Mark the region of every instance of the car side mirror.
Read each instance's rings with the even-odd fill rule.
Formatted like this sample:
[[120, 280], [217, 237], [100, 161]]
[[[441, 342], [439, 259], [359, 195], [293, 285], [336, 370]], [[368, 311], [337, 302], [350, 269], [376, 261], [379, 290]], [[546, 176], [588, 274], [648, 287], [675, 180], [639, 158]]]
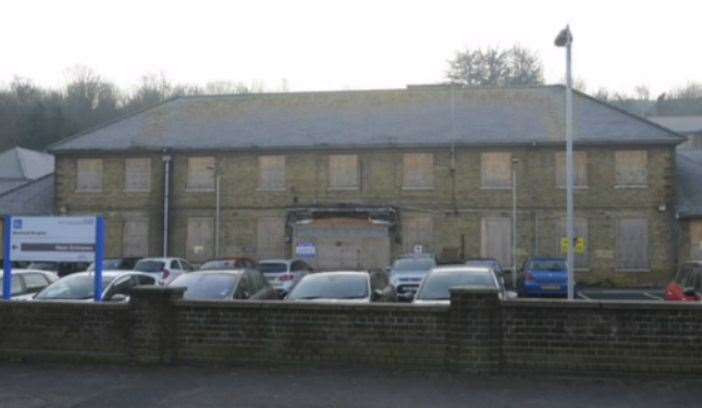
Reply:
[[689, 288], [685, 288], [683, 294], [687, 297], [694, 297], [698, 296], [696, 289], [691, 287]]
[[111, 302], [126, 302], [129, 300], [129, 296], [125, 294], [119, 293], [114, 295], [108, 300]]

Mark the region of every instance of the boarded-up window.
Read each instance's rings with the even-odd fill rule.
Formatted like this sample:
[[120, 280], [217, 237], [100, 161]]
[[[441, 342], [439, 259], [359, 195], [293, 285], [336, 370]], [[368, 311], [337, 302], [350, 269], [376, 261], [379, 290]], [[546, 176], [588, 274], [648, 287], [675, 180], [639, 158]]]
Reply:
[[80, 192], [98, 192], [102, 191], [103, 177], [103, 163], [101, 159], [77, 159], [77, 181], [76, 190]]
[[694, 220], [689, 222], [690, 248], [690, 259], [697, 260], [702, 260], [702, 221], [698, 220]]
[[358, 159], [357, 155], [333, 155], [329, 157], [329, 187], [332, 189], [359, 189], [359, 174]]
[[506, 152], [486, 152], [481, 154], [481, 186], [484, 188], [492, 188], [507, 189], [511, 188], [512, 184], [511, 154]]
[[258, 219], [257, 230], [257, 255], [259, 259], [272, 258], [280, 258], [285, 256], [285, 242], [284, 238], [285, 228], [285, 220], [281, 217], [263, 217]]
[[617, 266], [619, 270], [627, 270], [636, 271], [649, 269], [649, 262], [648, 249], [649, 245], [648, 236], [648, 223], [646, 218], [629, 218], [619, 220], [617, 235]]
[[149, 255], [148, 252], [149, 243], [148, 238], [148, 219], [144, 218], [140, 219], [132, 219], [124, 221], [123, 234], [123, 256], [128, 257], [145, 257]]
[[[590, 244], [588, 237], [588, 223], [586, 218], [582, 217], [576, 217], [574, 225], [574, 234], [575, 238], [580, 238], [584, 240], [585, 246], [583, 253], [579, 254], [575, 251], [574, 263], [576, 269], [587, 269], [589, 266], [589, 261], [588, 248]], [[557, 250], [555, 253], [559, 256], [567, 257], [567, 251], [563, 252], [562, 242], [561, 241], [567, 237], [566, 222], [566, 218], [562, 218], [557, 221], [558, 234], [556, 234], [557, 240], [555, 243]]]
[[215, 187], [215, 159], [212, 157], [192, 157], [188, 159], [188, 167], [187, 190], [190, 191], [213, 191]]
[[406, 253], [412, 253], [416, 245], [421, 245], [424, 252], [432, 251], [434, 246], [433, 221], [432, 217], [428, 215], [420, 215], [416, 216], [410, 216], [402, 219], [402, 236], [403, 248]]
[[285, 164], [286, 166], [285, 156], [279, 155], [274, 156], [261, 156], [258, 158], [259, 170], [259, 176], [258, 185], [260, 190], [265, 191], [281, 191], [285, 190]]
[[[587, 187], [588, 183], [587, 174], [587, 152], [574, 152], [574, 168], [575, 187]], [[566, 188], [566, 157], [565, 152], [556, 152], [555, 158], [556, 162], [556, 176], [557, 186], [561, 188]]]
[[492, 258], [497, 260], [501, 264], [506, 267], [512, 267], [512, 254], [511, 219], [506, 217], [490, 217], [482, 219], [481, 226], [481, 256], [487, 258]]
[[151, 160], [148, 158], [133, 158], [125, 160], [125, 191], [142, 192], [146, 192], [150, 191], [151, 171]]
[[646, 186], [648, 174], [647, 167], [647, 151], [615, 151], [616, 183], [619, 186], [628, 186], [639, 187]]
[[190, 217], [187, 224], [186, 255], [189, 260], [197, 261], [201, 261], [212, 258], [213, 250], [213, 219], [210, 217]]
[[416, 153], [414, 154], [404, 154], [403, 161], [403, 188], [408, 189], [432, 189], [434, 186], [434, 156], [430, 153]]

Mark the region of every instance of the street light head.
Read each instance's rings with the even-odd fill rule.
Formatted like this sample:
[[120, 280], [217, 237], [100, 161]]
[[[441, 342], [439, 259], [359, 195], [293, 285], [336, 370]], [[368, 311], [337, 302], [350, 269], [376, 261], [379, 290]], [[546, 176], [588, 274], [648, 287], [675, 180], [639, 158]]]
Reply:
[[554, 42], [555, 45], [559, 47], [563, 47], [571, 45], [573, 40], [573, 37], [570, 31], [569, 26], [565, 26], [567, 27], [560, 31], [556, 38]]

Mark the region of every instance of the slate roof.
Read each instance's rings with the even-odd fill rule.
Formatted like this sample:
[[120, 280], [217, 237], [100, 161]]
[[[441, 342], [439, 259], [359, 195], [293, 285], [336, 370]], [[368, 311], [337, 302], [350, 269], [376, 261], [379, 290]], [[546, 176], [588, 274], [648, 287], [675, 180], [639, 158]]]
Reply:
[[702, 150], [679, 150], [676, 154], [677, 195], [677, 210], [679, 217], [683, 218], [690, 217], [698, 217], [702, 216]]
[[650, 116], [648, 119], [660, 125], [668, 128], [676, 132], [686, 134], [702, 133], [702, 115], [692, 115], [690, 116]]
[[[522, 88], [432, 88], [385, 90], [317, 92], [180, 97], [133, 115], [54, 144], [49, 150], [55, 153], [91, 151], [115, 152], [131, 150], [162, 151], [279, 149], [405, 147], [464, 145], [562, 144], [564, 139], [564, 110], [565, 88], [560, 85]], [[684, 141], [678, 134], [576, 91], [574, 98], [575, 144], [676, 144]]]
[[27, 149], [17, 147], [0, 153], [0, 194], [22, 185], [30, 181], [44, 177], [54, 172], [54, 159], [53, 155]]

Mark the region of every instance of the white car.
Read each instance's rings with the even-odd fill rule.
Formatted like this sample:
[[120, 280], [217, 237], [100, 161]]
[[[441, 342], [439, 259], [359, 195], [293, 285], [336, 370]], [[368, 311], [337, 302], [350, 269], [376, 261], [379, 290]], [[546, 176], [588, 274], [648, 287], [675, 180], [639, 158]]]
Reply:
[[302, 278], [313, 271], [312, 267], [302, 260], [286, 259], [272, 259], [268, 260], [264, 260], [258, 263], [258, 269], [265, 277], [269, 283], [279, 294], [284, 295], [290, 292]]
[[[64, 277], [54, 282], [36, 295], [33, 300], [46, 301], [68, 301], [91, 302], [94, 298], [94, 283], [95, 277], [94, 272], [79, 272]], [[103, 279], [103, 290], [101, 299], [104, 301], [121, 302], [129, 301], [129, 293], [133, 287], [141, 285], [152, 285], [156, 284], [156, 278], [152, 275], [148, 273], [125, 271], [104, 271], [102, 275]]]
[[[52, 272], [40, 270], [24, 269], [13, 269], [11, 275], [11, 300], [29, 300], [42, 290], [58, 279], [58, 275]], [[0, 270], [0, 283], [4, 277], [4, 273]]]
[[512, 296], [509, 292], [505, 290], [495, 273], [491, 268], [485, 267], [474, 267], [463, 265], [452, 265], [433, 268], [422, 282], [412, 303], [415, 304], [431, 304], [450, 305], [450, 289], [457, 287], [486, 288], [493, 288], [498, 290], [500, 298], [511, 298]]
[[188, 272], [194, 271], [195, 269], [187, 260], [180, 258], [146, 258], [138, 261], [134, 267], [134, 271], [146, 273], [150, 274], [156, 278], [157, 284], [163, 286], [167, 285], [176, 278], [181, 275]]

